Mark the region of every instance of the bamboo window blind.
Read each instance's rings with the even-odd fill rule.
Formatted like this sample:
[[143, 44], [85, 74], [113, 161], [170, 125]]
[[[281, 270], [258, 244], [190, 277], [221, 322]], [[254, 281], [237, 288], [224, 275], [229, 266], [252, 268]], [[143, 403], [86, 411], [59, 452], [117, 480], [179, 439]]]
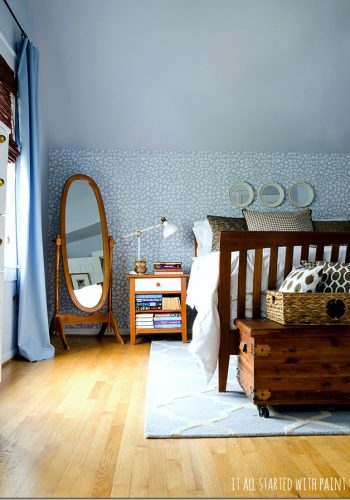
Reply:
[[2, 56], [0, 54], [0, 121], [4, 123], [9, 128], [11, 132], [10, 134], [8, 158], [9, 163], [14, 163], [19, 155], [19, 151], [15, 141], [14, 124], [14, 116], [15, 102], [17, 94], [17, 83], [14, 71], [10, 67]]

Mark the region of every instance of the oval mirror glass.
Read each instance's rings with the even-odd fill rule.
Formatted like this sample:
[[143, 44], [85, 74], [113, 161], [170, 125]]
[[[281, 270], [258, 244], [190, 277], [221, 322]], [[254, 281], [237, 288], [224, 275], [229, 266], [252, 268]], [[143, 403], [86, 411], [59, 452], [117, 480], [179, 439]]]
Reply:
[[265, 206], [270, 207], [274, 207], [279, 206], [282, 202], [284, 198], [284, 192], [282, 186], [279, 184], [274, 182], [270, 182], [265, 184], [260, 188], [259, 192], [259, 196], [261, 203]]
[[295, 184], [290, 188], [289, 193], [289, 199], [291, 203], [295, 206], [300, 207], [305, 207], [311, 204], [313, 200], [314, 196], [314, 192], [312, 188], [308, 183], [302, 181]]
[[232, 204], [237, 207], [244, 207], [249, 206], [252, 202], [254, 198], [254, 192], [252, 187], [247, 183], [243, 181], [238, 181], [232, 185], [229, 191], [229, 197]]
[[63, 191], [61, 217], [62, 255], [64, 272], [68, 291], [73, 302], [80, 310], [87, 311], [96, 310], [106, 299], [106, 293], [103, 293], [108, 281], [108, 269], [106, 262], [108, 243], [105, 215], [101, 195], [94, 181], [86, 176], [77, 174], [68, 180]]

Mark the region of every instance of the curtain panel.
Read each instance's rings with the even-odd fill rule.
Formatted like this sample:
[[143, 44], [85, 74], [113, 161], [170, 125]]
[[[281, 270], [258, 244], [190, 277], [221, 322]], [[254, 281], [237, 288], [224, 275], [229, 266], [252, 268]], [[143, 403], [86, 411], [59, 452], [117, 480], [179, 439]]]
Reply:
[[16, 183], [18, 262], [18, 291], [19, 301], [18, 324], [18, 343], [19, 353], [28, 360], [35, 361], [54, 357], [54, 348], [50, 343], [46, 297], [41, 214], [41, 196], [38, 155], [38, 65], [39, 55], [37, 50], [26, 37], [18, 46], [18, 66], [17, 77], [18, 83], [17, 130], [17, 138], [20, 145], [21, 154], [17, 161]]

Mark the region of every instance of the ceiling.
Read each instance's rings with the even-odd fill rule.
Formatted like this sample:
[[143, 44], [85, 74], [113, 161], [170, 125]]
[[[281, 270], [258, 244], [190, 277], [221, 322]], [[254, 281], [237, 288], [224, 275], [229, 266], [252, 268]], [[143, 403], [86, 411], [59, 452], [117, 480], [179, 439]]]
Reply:
[[30, 7], [32, 38], [40, 50], [41, 90], [45, 141], [48, 147], [196, 150], [335, 152], [350, 153], [350, 67], [348, 60], [350, 49], [350, 1], [343, 0], [98, 0], [25, 0]]

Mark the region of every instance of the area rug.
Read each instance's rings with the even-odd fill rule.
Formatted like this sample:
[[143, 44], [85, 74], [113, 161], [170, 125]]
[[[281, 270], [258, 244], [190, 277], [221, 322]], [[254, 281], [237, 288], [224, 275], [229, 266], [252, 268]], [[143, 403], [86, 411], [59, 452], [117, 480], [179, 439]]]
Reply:
[[257, 407], [250, 402], [243, 392], [236, 380], [235, 356], [231, 357], [228, 392], [219, 394], [216, 389], [217, 378], [216, 373], [211, 382], [207, 384], [194, 358], [188, 350], [188, 344], [184, 344], [179, 341], [154, 341], [151, 346], [148, 375], [146, 409], [145, 434], [146, 438], [177, 438], [251, 436], [350, 434], [350, 407], [339, 406], [335, 407], [297, 407], [293, 406], [277, 407], [269, 407], [270, 418], [259, 417]]

